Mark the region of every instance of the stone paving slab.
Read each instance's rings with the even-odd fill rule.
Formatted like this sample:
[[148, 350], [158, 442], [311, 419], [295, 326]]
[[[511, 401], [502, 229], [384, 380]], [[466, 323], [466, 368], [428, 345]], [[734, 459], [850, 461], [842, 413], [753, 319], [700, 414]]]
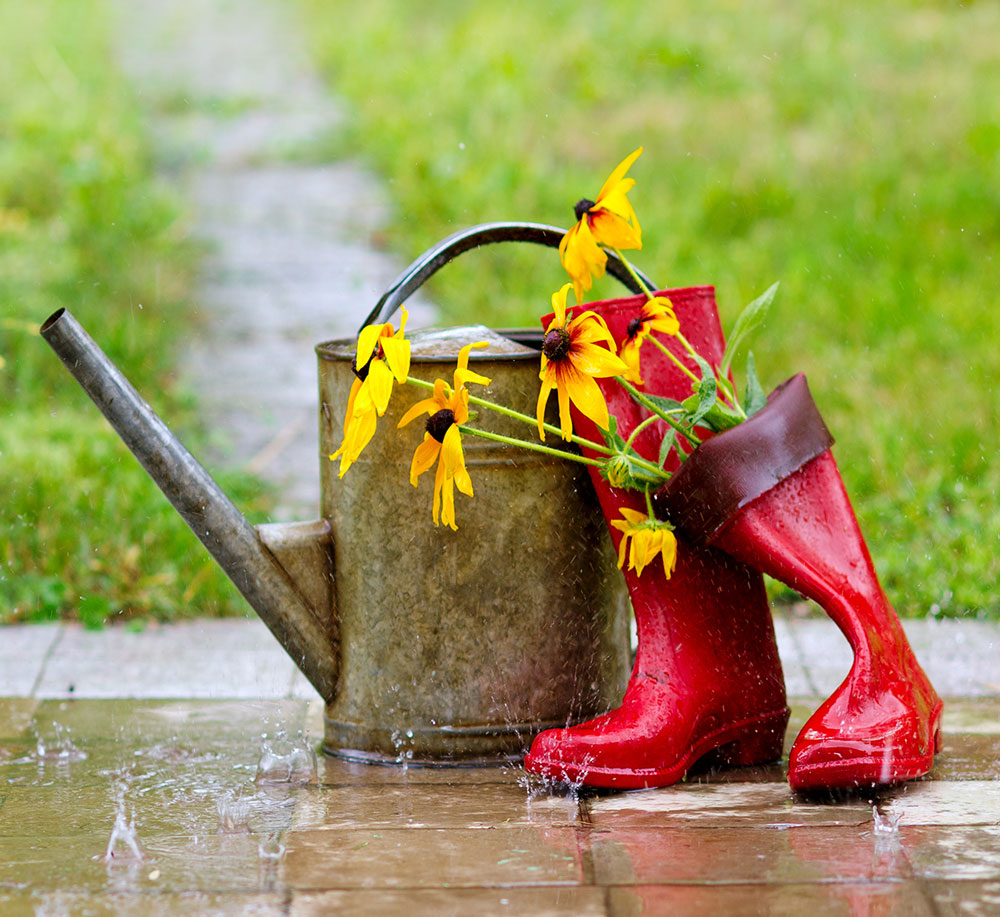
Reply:
[[49, 654], [62, 633], [62, 627], [57, 625], [32, 625], [0, 628], [0, 696], [32, 696]]
[[[138, 632], [116, 627], [90, 632], [71, 622], [57, 625], [19, 625], [0, 628], [0, 696], [73, 697], [238, 697], [314, 699], [317, 693], [295, 667], [259, 618], [247, 619], [209, 619], [150, 626]], [[1000, 697], [1000, 622], [908, 620], [903, 624], [918, 657], [939, 693], [945, 697]], [[775, 625], [789, 697], [822, 698], [829, 695], [848, 672], [852, 658], [850, 647], [831, 621], [778, 616]]]
[[[1000, 696], [1000, 623], [974, 620], [929, 619], [903, 620], [903, 627], [918, 659], [940, 696], [947, 697]], [[837, 687], [849, 670], [853, 657], [849, 645], [833, 623], [826, 619], [800, 619], [788, 618], [788, 647], [779, 642], [783, 660], [786, 656], [801, 659], [810, 691], [792, 690], [791, 681], [789, 694], [813, 694], [827, 696]]]
[[149, 627], [138, 632], [114, 626], [97, 632], [68, 624], [62, 627], [56, 645], [38, 672], [34, 695], [41, 698], [198, 697], [289, 698], [298, 671], [261, 621], [233, 619], [204, 619]]

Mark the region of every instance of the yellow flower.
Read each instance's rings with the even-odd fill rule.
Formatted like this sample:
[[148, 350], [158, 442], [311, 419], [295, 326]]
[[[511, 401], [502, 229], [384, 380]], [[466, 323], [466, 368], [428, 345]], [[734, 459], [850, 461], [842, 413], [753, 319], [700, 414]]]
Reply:
[[645, 513], [623, 507], [620, 511], [624, 518], [620, 520], [612, 520], [611, 525], [623, 533], [619, 547], [618, 560], [618, 569], [623, 567], [628, 541], [629, 569], [636, 570], [637, 576], [642, 574], [644, 568], [653, 561], [658, 553], [662, 559], [665, 578], [669, 580], [676, 564], [677, 543], [673, 532], [668, 523], [650, 519]]
[[410, 470], [410, 482], [414, 487], [418, 486], [418, 478], [437, 461], [432, 512], [434, 524], [442, 522], [457, 531], [454, 504], [454, 486], [469, 497], [473, 497], [473, 486], [465, 465], [459, 426], [469, 419], [469, 394], [465, 386], [469, 382], [488, 385], [491, 380], [468, 369], [469, 352], [473, 347], [481, 348], [489, 345], [484, 341], [462, 347], [454, 375], [454, 389], [441, 379], [435, 380], [433, 397], [416, 402], [400, 420], [398, 426], [402, 427], [424, 412], [430, 415], [426, 423], [424, 439], [414, 452]]
[[640, 374], [640, 349], [643, 342], [654, 330], [670, 335], [675, 335], [679, 329], [679, 323], [674, 312], [672, 304], [667, 297], [658, 296], [645, 302], [639, 314], [628, 323], [625, 338], [620, 351], [620, 356], [630, 369], [625, 378], [639, 385], [643, 384]]
[[333, 460], [340, 456], [341, 460], [339, 475], [341, 479], [373, 437], [376, 427], [376, 417], [384, 414], [391, 396], [393, 380], [401, 384], [405, 382], [409, 372], [410, 358], [410, 342], [405, 339], [405, 327], [409, 315], [404, 306], [401, 311], [401, 324], [398, 332], [388, 323], [365, 326], [359, 335], [357, 351], [353, 366], [357, 378], [353, 381], [343, 426], [344, 436], [340, 449], [328, 457]]
[[576, 203], [574, 210], [577, 222], [560, 241], [559, 251], [563, 266], [571, 276], [578, 301], [582, 299], [583, 292], [591, 288], [593, 278], [600, 278], [605, 272], [607, 256], [601, 245], [619, 249], [641, 249], [641, 229], [627, 194], [635, 184], [635, 180], [624, 176], [630, 167], [643, 151], [641, 146], [618, 165], [604, 184], [596, 200], [582, 199]]
[[[586, 416], [606, 431], [610, 422], [606, 401], [594, 379], [617, 376], [627, 371], [628, 367], [614, 352], [614, 341], [603, 318], [588, 310], [566, 324], [566, 298], [571, 284], [567, 283], [551, 299], [555, 317], [546, 330], [542, 350], [540, 377], [542, 382], [537, 403], [537, 419], [540, 438], [545, 439], [543, 424], [546, 405], [552, 389], [557, 388], [561, 431], [564, 439], [569, 440], [573, 431], [569, 407], [570, 401]], [[607, 342], [611, 350], [598, 345], [599, 341]]]

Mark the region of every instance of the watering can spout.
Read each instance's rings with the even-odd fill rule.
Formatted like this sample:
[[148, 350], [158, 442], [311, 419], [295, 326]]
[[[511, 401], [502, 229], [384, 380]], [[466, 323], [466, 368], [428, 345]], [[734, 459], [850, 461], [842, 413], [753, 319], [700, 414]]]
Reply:
[[63, 308], [48, 318], [39, 331], [153, 479], [327, 703], [336, 695], [340, 648], [333, 621], [332, 554], [329, 525], [326, 521], [258, 526], [249, 523], [211, 477], [177, 439], [69, 312]]

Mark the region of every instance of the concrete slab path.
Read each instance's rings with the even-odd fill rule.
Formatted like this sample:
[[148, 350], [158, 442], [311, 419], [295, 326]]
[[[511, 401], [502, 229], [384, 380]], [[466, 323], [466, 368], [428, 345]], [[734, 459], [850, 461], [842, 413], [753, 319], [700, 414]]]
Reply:
[[[0, 629], [0, 696], [48, 698], [311, 698], [316, 693], [258, 619], [204, 619], [167, 625], [151, 624], [139, 632], [120, 627], [90, 632], [71, 622], [49, 625], [19, 625]], [[980, 621], [925, 620], [904, 622], [904, 627], [918, 657], [942, 697], [1000, 697], [1000, 624]], [[779, 615], [776, 630], [789, 695], [798, 698], [826, 698], [847, 674], [852, 658], [850, 647], [831, 621]]]

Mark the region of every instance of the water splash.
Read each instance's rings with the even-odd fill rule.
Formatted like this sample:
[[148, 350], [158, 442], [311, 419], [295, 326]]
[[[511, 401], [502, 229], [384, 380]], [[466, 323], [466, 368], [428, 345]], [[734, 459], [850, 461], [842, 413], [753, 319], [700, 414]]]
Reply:
[[115, 818], [108, 844], [103, 859], [108, 864], [122, 862], [135, 864], [144, 861], [144, 855], [138, 843], [134, 807], [129, 813], [126, 803], [126, 795], [132, 779], [128, 773], [123, 772], [117, 776], [113, 787]]
[[49, 763], [72, 763], [86, 760], [87, 754], [77, 747], [70, 738], [71, 732], [70, 728], [53, 721], [52, 725], [54, 736], [46, 737], [40, 733], [36, 733], [36, 759], [40, 764]]
[[901, 818], [901, 812], [894, 815], [886, 814], [880, 812], [877, 806], [873, 804], [872, 809], [874, 828], [874, 832], [877, 837], [893, 837], [898, 836], [899, 826]]
[[318, 766], [314, 749], [301, 733], [296, 741], [290, 741], [280, 732], [271, 743], [266, 738], [262, 741], [255, 779], [256, 784], [283, 784], [306, 785], [317, 781]]
[[414, 734], [413, 729], [408, 729], [404, 731], [396, 729], [390, 735], [390, 739], [396, 751], [396, 763], [400, 765], [405, 773], [414, 755], [412, 747], [407, 747], [411, 744]]
[[250, 802], [239, 793], [230, 792], [219, 797], [217, 801], [217, 809], [219, 821], [219, 832], [225, 834], [244, 834], [250, 832], [249, 825]]
[[273, 833], [265, 836], [261, 839], [258, 845], [258, 852], [261, 862], [265, 864], [275, 864], [284, 858], [286, 848], [280, 841], [280, 833]]

